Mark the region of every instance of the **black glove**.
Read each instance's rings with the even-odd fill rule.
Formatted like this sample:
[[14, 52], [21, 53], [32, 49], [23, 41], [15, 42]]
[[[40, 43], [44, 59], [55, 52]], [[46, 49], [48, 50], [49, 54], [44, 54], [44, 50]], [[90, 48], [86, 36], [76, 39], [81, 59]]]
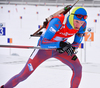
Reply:
[[60, 43], [60, 47], [62, 48], [58, 48], [57, 51], [57, 52], [62, 53], [66, 51], [68, 54], [68, 55], [72, 56], [74, 53], [75, 48], [74, 47], [73, 48], [71, 44], [67, 42], [68, 43], [66, 43], [62, 41]]
[[61, 48], [57, 48], [56, 51], [60, 53], [64, 53], [65, 51]]

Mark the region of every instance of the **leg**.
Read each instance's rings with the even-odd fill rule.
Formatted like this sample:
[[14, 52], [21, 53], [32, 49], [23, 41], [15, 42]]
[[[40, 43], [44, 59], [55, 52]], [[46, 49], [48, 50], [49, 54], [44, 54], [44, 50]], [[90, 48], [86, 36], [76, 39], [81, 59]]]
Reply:
[[[82, 72], [82, 67], [77, 57], [75, 56], [77, 55], [69, 56], [68, 55], [65, 51], [63, 54], [58, 54], [60, 53], [55, 52], [54, 57], [58, 59], [67, 65], [72, 69], [73, 73], [71, 80], [71, 87], [69, 88], [78, 88], [81, 78]], [[73, 59], [73, 60], [72, 61], [72, 59]], [[75, 59], [76, 59], [76, 60], [75, 61]]]
[[[52, 53], [52, 51], [50, 50], [38, 50], [36, 49], [32, 55], [30, 57], [28, 61], [25, 66], [21, 72], [10, 79], [4, 86], [4, 88], [11, 88], [15, 87], [18, 83], [24, 80], [32, 74], [32, 71], [33, 73], [35, 69], [44, 61], [51, 57]], [[46, 56], [43, 56], [44, 55]]]

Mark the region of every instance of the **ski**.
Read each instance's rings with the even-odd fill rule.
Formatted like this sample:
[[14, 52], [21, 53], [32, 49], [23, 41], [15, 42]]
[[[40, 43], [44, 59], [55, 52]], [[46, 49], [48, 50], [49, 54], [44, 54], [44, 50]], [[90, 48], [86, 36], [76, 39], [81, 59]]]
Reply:
[[[51, 50], [47, 48], [42, 48], [39, 46], [28, 46], [16, 45], [0, 45], [0, 48], [16, 48], [29, 49], [40, 49]], [[53, 50], [53, 49], [52, 48], [52, 50]]]

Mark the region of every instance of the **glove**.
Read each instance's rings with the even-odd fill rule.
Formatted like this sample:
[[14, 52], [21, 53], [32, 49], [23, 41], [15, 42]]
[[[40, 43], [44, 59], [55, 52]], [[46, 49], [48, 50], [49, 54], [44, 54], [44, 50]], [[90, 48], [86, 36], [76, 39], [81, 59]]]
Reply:
[[61, 41], [60, 43], [60, 47], [62, 48], [57, 48], [57, 50], [56, 51], [60, 53], [64, 53], [66, 51], [62, 49], [64, 48], [62, 47], [64, 47], [68, 44], [66, 43]]
[[56, 51], [60, 53], [64, 53], [65, 51], [61, 48], [57, 48]]
[[62, 53], [64, 53], [65, 51], [69, 54], [68, 55], [72, 56], [74, 53], [75, 48], [74, 47], [73, 48], [71, 44], [67, 42], [67, 43], [61, 41], [60, 43], [60, 47], [62, 48], [58, 48], [57, 51], [57, 52]]

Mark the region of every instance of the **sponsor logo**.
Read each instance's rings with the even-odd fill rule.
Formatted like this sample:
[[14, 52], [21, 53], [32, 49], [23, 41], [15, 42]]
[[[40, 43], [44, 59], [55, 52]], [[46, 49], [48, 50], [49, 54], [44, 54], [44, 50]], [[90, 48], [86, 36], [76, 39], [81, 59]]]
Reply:
[[53, 33], [55, 33], [57, 31], [52, 27], [51, 26], [49, 30]]
[[85, 28], [82, 30], [85, 31], [87, 29]]
[[33, 67], [31, 63], [28, 64], [29, 71], [33, 71]]
[[74, 55], [72, 59], [73, 60], [75, 61], [77, 58], [78, 57]]
[[58, 48], [55, 46], [48, 46], [48, 48]]
[[59, 24], [55, 24], [55, 25], [58, 29], [59, 25]]
[[0, 27], [4, 26], [2, 25], [4, 24], [0, 23]]
[[67, 33], [69, 32], [64, 33], [60, 32], [60, 34], [66, 36], [70, 35], [74, 35], [74, 33]]

